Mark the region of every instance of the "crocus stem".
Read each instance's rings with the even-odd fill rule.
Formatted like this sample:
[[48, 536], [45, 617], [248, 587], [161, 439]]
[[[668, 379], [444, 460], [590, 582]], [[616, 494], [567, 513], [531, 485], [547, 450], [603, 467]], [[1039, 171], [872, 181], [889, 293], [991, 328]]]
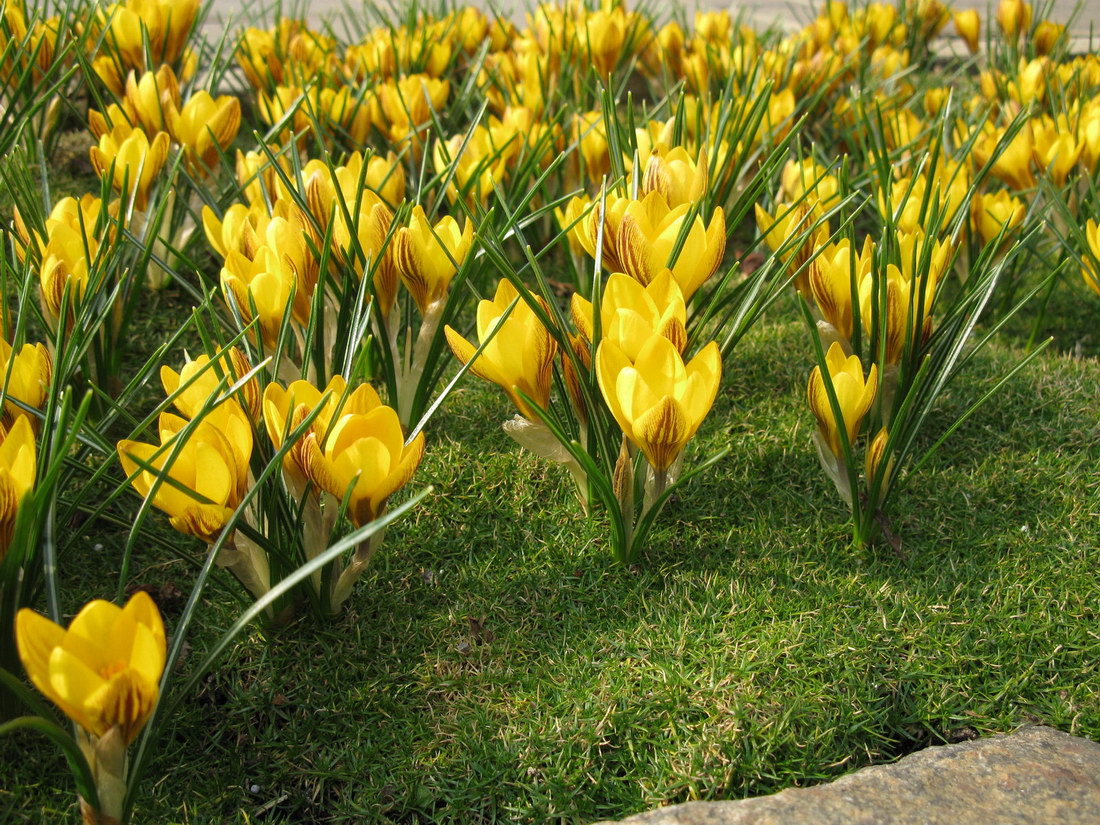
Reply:
[[446, 304], [445, 298], [429, 304], [422, 319], [415, 342], [410, 348], [407, 341], [403, 367], [398, 376], [398, 400], [397, 409], [401, 423], [407, 430], [417, 422], [411, 421], [416, 395], [427, 360], [440, 323], [442, 312]]
[[385, 535], [385, 530], [380, 530], [371, 536], [369, 540], [359, 545], [348, 563], [333, 586], [332, 596], [330, 602], [330, 610], [335, 615], [349, 596], [355, 583], [360, 577], [381, 545]]
[[669, 475], [667, 469], [657, 470], [651, 468], [645, 484], [645, 494], [642, 513], [648, 513], [655, 505], [657, 500], [664, 492], [667, 486]]

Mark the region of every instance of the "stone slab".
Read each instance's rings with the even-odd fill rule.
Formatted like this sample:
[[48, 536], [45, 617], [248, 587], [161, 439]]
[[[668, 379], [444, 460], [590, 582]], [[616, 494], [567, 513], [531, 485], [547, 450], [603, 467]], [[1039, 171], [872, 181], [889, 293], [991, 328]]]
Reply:
[[621, 820], [622, 825], [1055, 825], [1097, 825], [1100, 821], [1100, 744], [1043, 726], [1032, 726], [1015, 733], [922, 750], [889, 765], [865, 768], [832, 782], [809, 788], [789, 789], [770, 796], [730, 802], [698, 802], [662, 808]]

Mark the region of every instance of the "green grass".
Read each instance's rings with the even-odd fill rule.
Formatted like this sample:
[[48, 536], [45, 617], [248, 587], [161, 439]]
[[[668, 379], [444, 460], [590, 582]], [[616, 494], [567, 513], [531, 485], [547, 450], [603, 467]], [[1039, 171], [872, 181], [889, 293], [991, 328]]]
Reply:
[[[752, 333], [729, 362], [718, 403], [693, 449], [697, 458], [728, 444], [731, 455], [669, 503], [641, 566], [615, 566], [599, 524], [583, 520], [564, 471], [522, 454], [497, 426], [510, 412], [502, 395], [478, 381], [466, 382], [434, 420], [417, 483], [436, 485], [434, 497], [391, 531], [377, 564], [359, 585], [346, 613], [327, 628], [300, 621], [265, 640], [255, 631], [203, 683], [167, 736], [141, 797], [135, 823], [585, 822], [693, 799], [741, 797], [812, 783], [934, 743], [1040, 722], [1100, 739], [1097, 549], [1100, 545], [1100, 362], [1045, 353], [953, 438], [895, 504], [904, 558], [883, 547], [852, 551], [843, 508], [817, 464], [803, 389], [812, 360], [806, 331], [781, 310]], [[0, 822], [78, 821], [61, 757], [38, 740], [22, 735], [1, 742]], [[111, 549], [92, 550], [97, 534], [88, 526], [88, 557], [68, 559], [66, 603], [114, 591]], [[945, 401], [945, 422], [1020, 355], [1008, 346], [994, 346]], [[170, 581], [186, 592], [192, 572], [179, 561], [144, 557], [133, 580], [156, 587]], [[193, 640], [198, 652], [233, 615], [231, 598], [215, 590]], [[170, 624], [181, 605], [163, 604]]]

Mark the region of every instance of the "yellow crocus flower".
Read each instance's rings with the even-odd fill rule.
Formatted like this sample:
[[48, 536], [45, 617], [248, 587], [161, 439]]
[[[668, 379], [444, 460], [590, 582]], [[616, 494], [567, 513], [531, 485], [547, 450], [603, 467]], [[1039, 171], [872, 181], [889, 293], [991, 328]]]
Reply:
[[473, 243], [473, 223], [466, 219], [464, 228], [460, 229], [457, 221], [452, 216], [444, 216], [434, 226], [429, 222], [421, 205], [417, 204], [412, 211], [408, 226], [399, 228], [394, 237], [393, 259], [399, 275], [415, 301], [422, 315], [427, 315], [429, 307], [443, 299], [446, 295], [449, 284], [468, 254]]
[[[869, 234], [865, 239], [861, 252], [853, 254], [849, 240], [845, 238], [824, 248], [810, 265], [808, 280], [810, 291], [825, 321], [832, 325], [844, 340], [850, 340], [853, 332], [853, 288], [858, 291], [860, 283], [871, 272], [874, 249], [874, 244]], [[861, 319], [865, 326], [870, 319]]]
[[1092, 255], [1092, 261], [1086, 261], [1082, 271], [1083, 278], [1087, 285], [1100, 296], [1100, 269], [1098, 265], [1100, 261], [1100, 227], [1095, 220], [1090, 219], [1086, 222], [1085, 231], [1086, 242]]
[[[626, 274], [614, 273], [608, 279], [601, 299], [601, 340], [608, 339], [615, 341], [631, 359], [636, 358], [641, 346], [654, 332], [666, 338], [682, 353], [687, 341], [686, 323], [687, 317], [683, 295], [670, 270], [664, 269], [653, 281], [644, 286]], [[574, 324], [587, 345], [593, 340], [593, 305], [578, 293], [574, 293], [571, 300], [571, 313]]]
[[575, 113], [571, 124], [570, 139], [579, 147], [579, 156], [583, 162], [583, 169], [589, 181], [596, 185], [609, 172], [611, 164], [605, 125], [602, 112], [595, 110]]
[[34, 431], [26, 415], [18, 415], [8, 430], [0, 425], [0, 561], [4, 558], [11, 541], [18, 510], [24, 498], [33, 488], [36, 478], [36, 449]]
[[704, 224], [702, 215], [696, 214], [675, 262], [672, 255], [684, 223], [693, 207], [686, 203], [671, 209], [660, 193], [652, 192], [643, 199], [628, 203], [619, 224], [616, 240], [617, 256], [623, 271], [643, 284], [649, 284], [664, 268], [670, 268], [686, 300], [719, 269], [725, 249], [726, 238], [724, 210], [716, 206], [708, 226]]
[[653, 334], [640, 348], [635, 359], [631, 359], [615, 341], [604, 339], [596, 351], [596, 373], [602, 396], [627, 439], [642, 451], [655, 471], [662, 472], [670, 467], [698, 429], [711, 407], [716, 396], [721, 376], [721, 358], [717, 344], [711, 341], [686, 365], [673, 343], [661, 335]]
[[200, 90], [191, 95], [181, 109], [171, 101], [167, 102], [165, 115], [172, 138], [183, 147], [188, 161], [193, 169], [204, 172], [213, 169], [218, 163], [220, 154], [225, 152], [236, 136], [241, 122], [241, 102], [234, 96], [222, 95], [215, 99], [205, 90]]
[[835, 175], [827, 174], [825, 168], [818, 164], [810, 157], [801, 161], [788, 161], [781, 173], [781, 193], [787, 202], [798, 201], [805, 193], [808, 201], [820, 203], [824, 209], [831, 209], [839, 200], [839, 183]]
[[[191, 384], [175, 402], [178, 409], [189, 418], [193, 418], [208, 398], [215, 392], [223, 377], [227, 379], [226, 389], [238, 382], [253, 369], [239, 348], [233, 346], [224, 351], [213, 361], [204, 353], [194, 360], [188, 359], [178, 373], [166, 365], [162, 366], [160, 376], [166, 394], [171, 395], [182, 386]], [[257, 378], [253, 375], [238, 391], [236, 397], [243, 411], [247, 412], [251, 420], [258, 420], [260, 413], [260, 390]]]
[[586, 49], [587, 56], [601, 80], [605, 78], [613, 72], [623, 54], [624, 49], [632, 35], [632, 23], [621, 6], [608, 10], [599, 10], [583, 15], [582, 48]]
[[137, 591], [123, 608], [102, 600], [95, 600], [84, 606], [66, 629], [28, 608], [21, 609], [16, 618], [15, 635], [20, 657], [32, 683], [90, 736], [101, 739], [116, 728], [125, 746], [133, 741], [151, 714], [159, 696], [159, 683], [166, 661], [166, 639], [161, 617], [152, 599], [143, 591]]
[[[380, 195], [390, 208], [394, 208], [404, 200], [406, 188], [406, 177], [403, 162], [391, 151], [385, 155], [371, 154], [365, 161], [367, 168], [364, 178], [365, 185]], [[351, 168], [358, 153], [354, 153], [346, 164]]]
[[[62, 300], [66, 289], [70, 291], [69, 301], [75, 303], [82, 299], [88, 284], [92, 266], [99, 256], [101, 242], [112, 233], [100, 198], [87, 194], [79, 200], [68, 196], [56, 203], [45, 222], [45, 239], [36, 231], [29, 230], [16, 208], [14, 224], [19, 241], [16, 245], [16, 252], [22, 260], [28, 249], [39, 258], [38, 268], [42, 303], [48, 317], [56, 323], [60, 312]], [[117, 202], [107, 209], [112, 213], [116, 210]]]
[[[276, 451], [282, 448], [285, 437], [301, 425], [318, 406], [323, 407], [311, 424], [308, 431], [314, 434], [323, 442], [337, 414], [366, 414], [383, 404], [370, 384], [363, 384], [349, 393], [343, 376], [334, 375], [323, 390], [304, 380], [293, 381], [286, 389], [275, 382], [265, 388], [263, 396], [263, 417], [267, 433]], [[304, 439], [299, 439], [288, 451], [283, 461], [284, 471], [302, 490], [309, 477], [309, 458], [304, 451]]]
[[718, 44], [729, 42], [733, 31], [733, 22], [729, 14], [725, 11], [696, 11], [694, 18], [694, 34], [706, 43]]
[[[470, 367], [471, 372], [501, 387], [524, 416], [529, 419], [537, 419], [537, 415], [520, 396], [521, 391], [543, 409], [548, 405], [552, 381], [552, 367], [558, 346], [530, 306], [522, 299], [510, 281], [503, 279], [498, 284], [493, 300], [481, 300], [478, 305], [476, 330], [479, 343], [485, 341], [492, 333], [492, 339]], [[469, 363], [478, 347], [466, 340], [448, 325], [444, 328], [448, 343], [457, 359], [464, 364]], [[515, 305], [506, 319], [502, 317], [514, 301]]]
[[[260, 151], [236, 152], [236, 176], [249, 205], [262, 205], [268, 202], [274, 202], [289, 195], [276, 166], [290, 179], [293, 174], [288, 156], [277, 147], [271, 147], [271, 157], [275, 158], [273, 164], [267, 153]], [[205, 223], [208, 207], [204, 206], [203, 213]]]
[[[258, 382], [253, 378], [242, 389], [245, 402], [251, 405], [246, 407], [235, 398], [226, 398], [205, 413], [204, 421], [212, 425], [225, 435], [235, 454], [235, 464], [241, 470], [247, 468], [253, 448], [253, 412], [259, 405]], [[220, 379], [215, 369], [209, 366], [209, 358], [204, 354], [194, 361], [187, 361], [179, 374], [166, 365], [162, 366], [160, 374], [163, 387], [168, 396], [175, 394], [174, 405], [188, 419], [193, 419], [217, 392]], [[237, 372], [242, 366], [247, 373], [247, 365], [242, 354], [234, 348], [236, 359], [230, 354], [229, 382], [234, 384]], [[216, 366], [224, 374], [226, 367], [224, 356]], [[244, 486], [244, 476], [239, 479], [240, 486]]]
[[124, 99], [127, 111], [132, 112], [149, 137], [153, 138], [160, 132], [169, 131], [165, 116], [165, 109], [169, 104], [178, 106], [180, 102], [180, 91], [177, 77], [170, 66], [162, 65], [158, 70], [143, 72], [139, 78], [135, 70], [129, 73], [126, 80]]
[[[264, 235], [271, 216], [261, 200], [248, 205], [235, 203], [228, 207], [223, 217], [219, 219], [209, 206], [204, 205], [202, 211], [202, 223], [208, 242], [224, 260], [232, 250], [247, 256], [255, 254], [254, 240]], [[251, 231], [245, 231], [246, 223]]]
[[1033, 36], [1033, 42], [1037, 55], [1045, 56], [1050, 54], [1060, 39], [1064, 36], [1065, 26], [1049, 20], [1042, 20], [1036, 25]]
[[153, 65], [173, 64], [185, 56], [186, 42], [198, 13], [201, 0], [124, 0], [124, 2], [110, 4], [102, 11], [102, 19], [106, 21], [108, 29], [104, 39], [104, 47], [116, 53], [129, 68], [144, 68], [147, 44]]
[[981, 35], [981, 19], [973, 8], [955, 12], [955, 31], [963, 40], [971, 54], [978, 54], [978, 39]]
[[[931, 332], [932, 326], [931, 312], [938, 282], [933, 272], [923, 282], [923, 295], [920, 291], [921, 282], [905, 276], [895, 264], [888, 264], [885, 282], [886, 296], [886, 348], [885, 359], [887, 364], [896, 364], [904, 352], [907, 329], [915, 345], [925, 340]], [[869, 276], [862, 281], [860, 288], [860, 305], [861, 319], [865, 328], [869, 328], [873, 317], [873, 303], [877, 298], [874, 287], [875, 279]]]
[[[820, 206], [804, 200], [794, 205], [784, 203], [777, 206], [774, 216], [758, 204], [754, 207], [759, 231], [764, 234], [767, 245], [774, 252], [778, 252], [785, 246], [789, 247], [780, 254], [788, 266], [788, 271], [797, 270], [828, 240], [830, 233], [828, 222], [824, 221], [810, 231], [821, 218]], [[799, 292], [806, 294], [808, 289], [808, 274], [803, 272], [794, 283]], [[810, 233], [796, 246], [791, 248], [788, 243], [806, 232]]]
[[118, 191], [133, 197], [137, 209], [143, 210], [147, 202], [148, 192], [167, 159], [170, 142], [170, 136], [164, 132], [159, 132], [151, 142], [142, 129], [131, 127], [124, 123], [116, 123], [111, 131], [102, 135], [97, 146], [90, 147], [90, 157], [93, 167], [100, 176], [111, 174], [113, 187]]
[[706, 192], [708, 183], [708, 171], [706, 150], [702, 148], [694, 159], [683, 147], [668, 148], [663, 146], [655, 146], [645, 165], [640, 190], [643, 196], [651, 192], [658, 192], [670, 207], [698, 202]]
[[387, 239], [394, 215], [380, 195], [368, 188], [360, 188], [358, 179], [352, 177], [356, 169], [346, 166], [330, 170], [326, 168], [313, 170], [305, 180], [305, 194], [310, 210], [324, 232], [331, 222], [331, 238], [338, 263], [351, 267], [359, 278], [373, 269], [373, 283], [377, 300], [383, 316], [388, 316], [395, 300], [398, 280]]
[[971, 214], [973, 224], [985, 244], [990, 243], [1000, 235], [1003, 229], [1007, 235], [1023, 222], [1026, 212], [1026, 206], [1022, 200], [1013, 196], [1005, 189], [992, 194], [976, 193], [972, 201]]
[[[840, 343], [834, 341], [826, 355], [826, 363], [840, 409], [842, 422], [850, 446], [854, 442], [864, 417], [870, 409], [877, 391], [877, 365], [873, 364], [866, 378], [859, 358], [854, 355], [846, 357]], [[840, 431], [830, 403], [820, 366], [816, 366], [811, 374], [807, 389], [808, 403], [817, 420], [819, 434], [838, 459], [842, 454]]]
[[5, 339], [0, 338], [0, 388], [4, 389], [3, 423], [10, 426], [15, 419], [27, 417], [27, 413], [19, 404], [35, 409], [44, 409], [52, 377], [53, 365], [49, 352], [43, 344], [24, 344], [17, 353]]
[[1063, 186], [1070, 172], [1077, 163], [1084, 148], [1084, 142], [1076, 139], [1070, 130], [1061, 128], [1049, 116], [1032, 120], [1031, 125], [1033, 136], [1033, 163], [1038, 169], [1047, 173], [1055, 185], [1059, 187]]
[[901, 264], [900, 269], [901, 274], [908, 282], [919, 276], [918, 269], [927, 266], [930, 278], [938, 284], [952, 258], [954, 248], [950, 242], [930, 240], [920, 228], [911, 232], [898, 232], [897, 240]]
[[1000, 0], [996, 12], [996, 19], [1006, 39], [1011, 42], [1017, 40], [1019, 36], [1030, 28], [1032, 17], [1032, 5], [1021, 0]]
[[431, 121], [432, 111], [441, 112], [449, 96], [450, 86], [448, 81], [430, 77], [424, 74], [414, 74], [395, 80], [390, 80], [378, 85], [376, 92], [383, 121], [377, 124], [395, 146], [411, 138], [417, 147], [423, 131]]
[[623, 215], [633, 201], [626, 197], [616, 197], [609, 194], [601, 200], [591, 201], [585, 196], [574, 197], [567, 206], [562, 219], [562, 228], [572, 226], [570, 240], [580, 246], [594, 261], [596, 257], [596, 241], [600, 234], [599, 221], [603, 221], [602, 235], [603, 241], [600, 255], [603, 268], [612, 271], [625, 271], [618, 257], [617, 240]]
[[390, 406], [380, 405], [365, 413], [344, 413], [334, 420], [324, 438], [312, 431], [305, 436], [303, 448], [308, 460], [309, 479], [319, 488], [341, 500], [348, 496], [348, 515], [355, 527], [371, 522], [384, 512], [387, 499], [410, 480], [423, 455], [425, 438], [422, 432], [406, 445], [398, 414]]
[[[1016, 134], [993, 163], [991, 172], [1015, 190], [1024, 190], [1034, 187], [1036, 182], [1031, 166], [1034, 149], [1034, 139], [1031, 125], [1027, 124]], [[1003, 130], [994, 130], [975, 140], [972, 153], [977, 167], [984, 165], [992, 155], [995, 148], [1003, 136]]]
[[[240, 461], [243, 445], [232, 443], [223, 431], [205, 419], [197, 424], [180, 446], [175, 442], [188, 422], [176, 416], [165, 413], [160, 418], [161, 446], [128, 440], [119, 441], [117, 448], [123, 468], [137, 492], [144, 497], [149, 494], [159, 476], [166, 475], [176, 483], [163, 482], [157, 488], [152, 504], [169, 515], [172, 526], [182, 532], [212, 543], [228, 521], [243, 496], [248, 467]], [[178, 451], [170, 467], [166, 466], [170, 457]]]
[[231, 296], [242, 318], [248, 323], [257, 317], [265, 341], [272, 346], [276, 340], [289, 307], [292, 312], [298, 302], [291, 302], [291, 297], [296, 285], [296, 274], [286, 259], [282, 258], [277, 251], [267, 246], [260, 246], [252, 260], [236, 250], [229, 250], [221, 274], [222, 291], [228, 303]]

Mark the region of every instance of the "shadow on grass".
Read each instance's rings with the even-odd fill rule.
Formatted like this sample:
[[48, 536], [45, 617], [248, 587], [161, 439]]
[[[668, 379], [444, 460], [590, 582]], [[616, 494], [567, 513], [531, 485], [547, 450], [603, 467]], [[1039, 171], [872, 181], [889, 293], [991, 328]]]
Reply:
[[[565, 473], [521, 453], [498, 429], [506, 408], [498, 394], [469, 384], [436, 421], [420, 479], [438, 487], [434, 499], [392, 530], [378, 563], [359, 588], [348, 613], [329, 627], [295, 624], [266, 644], [257, 638], [238, 646], [185, 711], [155, 768], [144, 813], [157, 821], [180, 821], [183, 805], [203, 813], [188, 821], [234, 821], [240, 810], [263, 822], [394, 822], [589, 821], [689, 799], [754, 795], [829, 778], [946, 739], [1009, 729], [1034, 717], [1079, 734], [1100, 736], [1100, 700], [1096, 695], [1095, 548], [1100, 545], [1094, 466], [1100, 368], [1044, 357], [958, 433], [897, 501], [895, 527], [905, 540], [904, 560], [884, 548], [850, 549], [844, 510], [821, 473], [809, 442], [811, 420], [801, 401], [808, 366], [801, 329], [775, 324], [755, 332], [730, 365], [726, 390], [695, 451], [700, 456], [731, 442], [731, 456], [669, 504], [642, 565], [627, 570], [613, 563], [599, 524], [582, 519]], [[952, 397], [971, 396], [1007, 355], [994, 351]]]

